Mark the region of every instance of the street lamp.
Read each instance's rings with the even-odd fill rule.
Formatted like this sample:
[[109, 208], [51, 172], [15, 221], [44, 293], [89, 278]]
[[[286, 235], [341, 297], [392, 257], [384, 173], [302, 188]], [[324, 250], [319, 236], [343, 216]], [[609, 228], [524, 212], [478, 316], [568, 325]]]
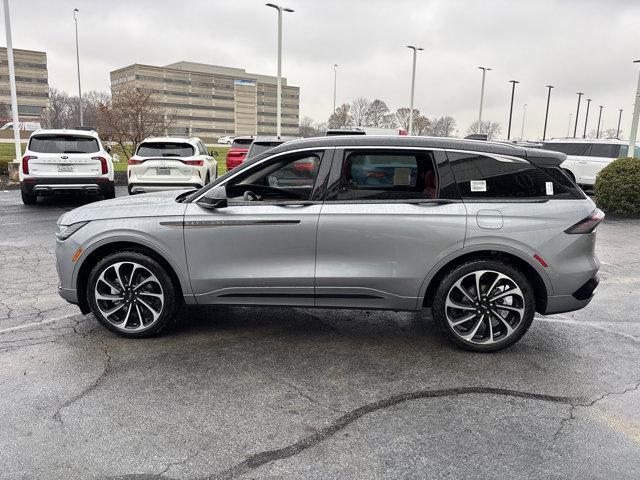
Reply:
[[13, 128], [15, 148], [15, 153], [14, 168], [13, 172], [17, 177], [21, 153], [18, 112], [16, 87], [15, 74], [13, 55], [11, 28], [10, 16], [8, 0], [4, 0], [4, 7], [5, 27], [7, 46], [7, 58], [9, 70], [10, 90]]
[[[637, 90], [632, 119], [631, 129], [629, 137], [629, 143], [628, 156], [633, 156], [635, 151], [636, 138], [637, 138], [638, 123], [640, 115], [640, 73], [639, 73]], [[637, 60], [632, 63], [640, 63], [640, 60]]]
[[586, 138], [586, 134], [588, 118], [589, 112], [590, 104], [592, 100], [591, 99], [587, 99], [587, 105], [585, 117], [585, 121], [583, 134], [583, 138]]
[[336, 101], [337, 81], [337, 69], [338, 65], [334, 63], [334, 77], [333, 106], [333, 110], [334, 114], [336, 110]]
[[551, 90], [555, 87], [551, 85], [547, 85], [548, 90], [548, 94], [546, 108], [545, 118], [543, 132], [543, 142], [546, 138], [547, 124], [548, 118]]
[[415, 79], [416, 65], [417, 55], [417, 51], [421, 51], [425, 49], [415, 46], [407, 45], [407, 48], [412, 49], [413, 53], [412, 76], [410, 98], [409, 125], [408, 128], [408, 135], [412, 135], [413, 125], [413, 111], [414, 101]]
[[574, 129], [573, 138], [576, 138], [577, 134], [577, 129], [578, 121], [580, 106], [581, 98], [584, 94], [581, 92], [577, 92], [578, 97], [578, 101]]
[[479, 113], [478, 122], [478, 133], [481, 133], [482, 129], [482, 118], [483, 104], [485, 84], [486, 72], [491, 70], [491, 68], [483, 66], [477, 67], [482, 70], [481, 92], [480, 99]]
[[619, 139], [620, 129], [621, 122], [621, 118], [623, 110], [624, 109], [619, 109], [619, 119], [617, 128], [616, 139]]
[[526, 114], [527, 104], [525, 103], [523, 107], [523, 111], [522, 126], [521, 131], [520, 140], [523, 140], [524, 138], [524, 131]]
[[265, 3], [266, 6], [276, 9], [278, 13], [278, 47], [277, 70], [277, 90], [276, 123], [276, 134], [278, 138], [281, 137], [281, 117], [282, 113], [281, 111], [282, 107], [281, 102], [282, 91], [281, 78], [281, 68], [282, 46], [282, 12], [294, 12], [294, 10], [271, 3]]
[[78, 83], [79, 101], [79, 106], [80, 126], [83, 126], [82, 96], [80, 74], [79, 56], [78, 37], [78, 19], [76, 15], [80, 11], [76, 8], [74, 8], [73, 13], [74, 20], [75, 24], [75, 34], [76, 46], [77, 68]]
[[508, 127], [507, 140], [511, 139], [510, 138], [512, 119], [512, 114], [514, 101], [515, 89], [516, 84], [520, 82], [516, 80], [511, 80], [508, 82], [512, 83], [512, 89], [510, 105], [509, 116]]
[[601, 104], [599, 107], [599, 113], [597, 127], [596, 135], [596, 139], [598, 139], [600, 134], [601, 117], [602, 115], [603, 106]]

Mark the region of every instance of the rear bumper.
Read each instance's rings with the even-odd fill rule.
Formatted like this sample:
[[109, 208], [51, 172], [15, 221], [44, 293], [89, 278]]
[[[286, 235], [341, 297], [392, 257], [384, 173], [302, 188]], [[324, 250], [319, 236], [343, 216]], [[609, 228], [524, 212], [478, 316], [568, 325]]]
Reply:
[[244, 155], [240, 157], [235, 156], [230, 158], [228, 157], [226, 160], [226, 164], [227, 170], [230, 170], [237, 167], [242, 164], [246, 157], [246, 155]]
[[22, 180], [20, 183], [21, 190], [26, 194], [47, 195], [59, 193], [83, 193], [104, 195], [114, 191], [114, 182], [105, 177], [84, 177], [64, 178], [48, 177], [36, 178], [30, 177]]
[[599, 276], [596, 275], [583, 284], [583, 285], [570, 295], [559, 295], [547, 297], [546, 306], [542, 314], [546, 315], [562, 313], [578, 310], [587, 306], [591, 301], [595, 293], [595, 290], [599, 283]]
[[192, 188], [197, 189], [203, 187], [202, 183], [163, 183], [159, 184], [147, 183], [130, 183], [128, 189], [130, 194], [145, 193], [157, 192], [164, 191], [176, 190], [188, 188]]

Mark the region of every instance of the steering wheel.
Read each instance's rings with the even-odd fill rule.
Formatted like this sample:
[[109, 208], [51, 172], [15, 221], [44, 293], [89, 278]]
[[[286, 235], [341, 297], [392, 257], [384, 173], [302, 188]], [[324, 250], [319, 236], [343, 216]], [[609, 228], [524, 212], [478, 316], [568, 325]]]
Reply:
[[255, 193], [249, 190], [246, 190], [243, 195], [244, 202], [245, 201], [257, 201], [261, 200], [261, 197]]

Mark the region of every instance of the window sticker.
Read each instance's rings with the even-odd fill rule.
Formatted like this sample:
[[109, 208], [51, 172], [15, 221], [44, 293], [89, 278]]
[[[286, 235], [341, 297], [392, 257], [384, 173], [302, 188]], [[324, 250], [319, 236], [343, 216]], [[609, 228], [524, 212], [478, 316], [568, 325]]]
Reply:
[[410, 185], [411, 168], [394, 168], [394, 186], [406, 186]]
[[486, 180], [471, 180], [470, 183], [471, 192], [485, 192], [487, 191]]
[[554, 182], [545, 182], [546, 190], [546, 195], [552, 195], [554, 194], [553, 183]]

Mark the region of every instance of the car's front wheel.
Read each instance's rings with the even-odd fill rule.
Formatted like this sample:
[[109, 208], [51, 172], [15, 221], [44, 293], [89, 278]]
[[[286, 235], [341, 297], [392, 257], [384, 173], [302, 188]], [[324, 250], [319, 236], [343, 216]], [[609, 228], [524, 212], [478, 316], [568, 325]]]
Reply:
[[520, 271], [501, 261], [487, 260], [476, 260], [461, 265], [449, 272], [442, 281], [437, 290], [432, 303], [432, 314], [436, 323], [452, 342], [464, 349], [481, 352], [488, 352], [500, 350], [513, 344], [521, 338], [531, 325], [535, 311], [535, 296], [530, 283]]
[[140, 252], [125, 251], [108, 255], [94, 266], [89, 276], [86, 294], [91, 311], [100, 323], [111, 331], [127, 337], [145, 337], [157, 334], [173, 320], [178, 303], [177, 291], [170, 277], [162, 266], [154, 259]]

